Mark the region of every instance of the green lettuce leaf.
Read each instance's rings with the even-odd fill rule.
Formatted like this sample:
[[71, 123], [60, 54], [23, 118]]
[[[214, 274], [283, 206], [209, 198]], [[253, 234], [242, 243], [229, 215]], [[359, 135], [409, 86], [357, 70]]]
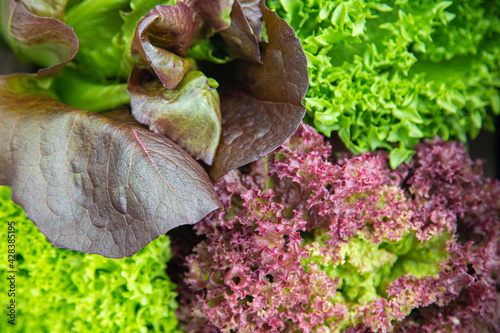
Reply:
[[131, 98], [132, 114], [139, 122], [147, 126], [154, 132], [165, 135], [185, 149], [193, 158], [203, 160], [207, 165], [212, 165], [216, 149], [219, 143], [221, 132], [221, 117], [219, 96], [216, 90], [218, 85], [214, 80], [210, 80], [199, 71], [192, 71], [187, 73], [174, 90], [167, 90], [159, 81], [151, 81], [147, 82], [146, 77], [149, 75], [147, 71], [134, 68], [131, 75], [128, 88]]
[[310, 85], [305, 101], [308, 112], [305, 120], [328, 137], [335, 130], [343, 142], [352, 152], [359, 153], [378, 148], [391, 150], [391, 165], [395, 167], [404, 161], [408, 161], [414, 153], [413, 146], [425, 138], [434, 138], [437, 134], [446, 140], [454, 138], [464, 142], [478, 134], [481, 128], [493, 130], [493, 118], [500, 113], [499, 93], [500, 81], [500, 7], [497, 1], [468, 1], [464, 0], [444, 1], [426, 0], [418, 2], [387, 2], [376, 0], [361, 1], [291, 0], [268, 0], [268, 4], [296, 30], [307, 55]]
[[120, 42], [118, 38], [123, 22], [120, 11], [129, 11], [129, 1], [125, 0], [86, 0], [77, 4], [67, 11], [66, 16], [66, 23], [73, 28], [80, 42], [80, 49], [74, 60], [80, 72], [84, 73], [87, 78], [91, 79], [97, 83], [114, 83], [115, 78], [120, 71], [120, 65], [125, 52], [129, 52]]
[[64, 22], [65, 15], [65, 11], [67, 3], [67, 0], [21, 0], [22, 4], [27, 8], [27, 10], [35, 15], [45, 17], [50, 17], [58, 19]]
[[101, 112], [119, 108], [124, 108], [130, 104], [130, 97], [127, 91], [127, 83], [121, 83], [107, 84], [93, 81], [81, 73], [71, 68], [65, 68], [59, 76], [54, 80], [53, 87], [55, 94], [59, 100], [68, 105], [81, 109], [94, 112]]
[[[98, 331], [103, 332], [117, 332], [126, 328], [128, 332], [141, 332], [149, 330], [157, 332], [178, 332], [175, 311], [177, 307], [175, 287], [165, 272], [166, 264], [171, 258], [170, 241], [163, 235], [132, 257], [119, 260], [55, 248], [25, 215], [22, 209], [10, 200], [10, 188], [0, 186], [0, 220], [4, 221], [0, 227], [0, 233], [7, 236], [9, 222], [15, 229], [16, 251], [16, 325], [12, 326], [5, 320], [0, 321], [0, 332], [10, 332], [15, 326], [15, 332], [44, 332], [61, 333], [74, 332], [89, 333]], [[7, 279], [0, 279], [0, 288], [6, 292], [9, 288]], [[7, 265], [0, 265], [0, 274], [7, 276]]]

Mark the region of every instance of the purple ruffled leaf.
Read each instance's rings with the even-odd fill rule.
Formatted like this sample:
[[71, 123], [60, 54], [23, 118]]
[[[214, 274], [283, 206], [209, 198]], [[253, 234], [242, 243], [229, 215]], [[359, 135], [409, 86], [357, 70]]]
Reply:
[[[239, 170], [234, 170], [220, 179], [215, 186], [226, 209], [212, 213], [194, 227], [202, 240], [186, 260], [189, 270], [180, 286], [181, 306], [178, 315], [187, 332], [196, 332], [213, 324], [223, 333], [237, 329], [249, 332], [328, 332], [344, 329], [348, 332], [373, 332], [394, 330], [401, 332], [498, 332], [498, 294], [500, 263], [500, 182], [483, 178], [479, 164], [473, 163], [462, 144], [437, 139], [418, 143], [414, 160], [391, 171], [388, 155], [380, 152], [347, 157], [335, 163], [329, 161], [330, 146], [311, 128], [304, 125], [280, 147], [267, 157]], [[355, 236], [388, 248], [400, 242], [409, 252], [396, 250], [399, 256], [391, 265], [376, 297], [359, 302], [348, 299], [349, 277], [341, 276], [352, 269], [354, 282], [363, 267], [357, 261], [370, 263], [370, 255], [356, 259], [356, 253], [342, 255], [342, 245], [355, 240]], [[398, 265], [410, 258], [422, 243], [429, 247], [429, 257], [422, 251], [422, 264], [429, 267], [434, 259], [437, 272], [424, 274]], [[338, 267], [340, 274], [336, 275], [324, 274], [333, 267]], [[408, 263], [419, 267], [420, 258], [412, 258]]]

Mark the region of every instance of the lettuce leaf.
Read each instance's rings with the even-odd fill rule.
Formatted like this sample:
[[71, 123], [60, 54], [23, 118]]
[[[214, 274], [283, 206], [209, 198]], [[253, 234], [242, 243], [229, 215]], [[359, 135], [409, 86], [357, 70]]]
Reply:
[[138, 53], [144, 62], [152, 68], [164, 86], [170, 90], [176, 88], [186, 73], [194, 67], [194, 63], [188, 59], [183, 58], [187, 53], [193, 37], [196, 22], [192, 19], [194, 12], [182, 2], [174, 6], [157, 6], [148, 13], [139, 23], [136, 30], [132, 47], [132, 53]]
[[30, 13], [22, 3], [11, 0], [3, 0], [0, 4], [0, 31], [3, 38], [18, 57], [22, 60], [34, 63], [42, 67], [48, 67], [42, 71], [46, 73], [58, 70], [75, 57], [79, 47], [78, 40], [72, 28], [57, 19], [50, 17], [41, 17]]
[[230, 18], [231, 22], [230, 26], [226, 29], [220, 31], [220, 35], [225, 42], [230, 56], [234, 59], [241, 59], [256, 62], [261, 62], [259, 43], [260, 36], [257, 36], [252, 29], [249, 21], [238, 0], [236, 0], [233, 5]]
[[175, 89], [168, 90], [158, 81], [147, 82], [148, 70], [134, 68], [129, 80], [129, 92], [131, 96], [132, 115], [141, 123], [147, 126], [154, 132], [165, 135], [185, 149], [192, 156], [196, 159], [203, 160], [206, 164], [211, 165], [220, 139], [221, 129], [221, 116], [219, 96], [216, 90], [218, 85], [214, 80], [210, 80], [199, 71], [192, 71], [187, 73]]
[[[76, 67], [80, 72], [85, 74], [87, 78], [97, 83], [115, 83], [114, 81], [120, 72], [120, 65], [125, 52], [129, 52], [118, 38], [123, 22], [120, 11], [129, 11], [129, 1], [125, 0], [96, 0], [90, 1], [86, 0], [77, 4], [67, 11], [66, 16], [66, 23], [73, 28], [80, 42], [80, 48], [75, 58]], [[127, 78], [125, 76], [120, 79]]]
[[67, 0], [51, 0], [47, 1], [41, 0], [21, 0], [22, 4], [27, 8], [27, 10], [35, 15], [45, 17], [50, 17], [58, 19], [64, 22], [65, 15], [65, 11], [67, 3]]
[[178, 225], [195, 223], [220, 205], [210, 180], [202, 167], [178, 146], [163, 136], [152, 133], [135, 122], [128, 112], [114, 112], [105, 117], [67, 106], [32, 89], [29, 85], [35, 78], [21, 75], [0, 77], [0, 127], [7, 130], [1, 131], [0, 160], [3, 167], [0, 173], [0, 184], [12, 186], [12, 200], [24, 208], [27, 215], [53, 244], [59, 247], [116, 258], [132, 255], [156, 238]]
[[264, 43], [263, 50], [262, 63], [238, 60], [226, 64], [217, 72], [209, 72], [220, 84], [220, 88], [222, 119], [222, 136], [215, 158], [214, 164], [210, 171], [211, 178], [216, 180], [231, 170], [256, 160], [274, 150], [295, 131], [305, 113], [305, 109], [302, 104], [302, 100], [308, 88], [307, 80], [306, 59], [300, 45], [300, 40], [296, 38], [293, 29], [263, 4], [261, 4], [262, 16], [268, 34], [268, 42]]
[[499, 332], [498, 294], [500, 258], [498, 243], [500, 232], [500, 181], [484, 178], [480, 162], [472, 162], [464, 145], [455, 141], [445, 142], [438, 137], [417, 144], [415, 157], [410, 164], [404, 163], [394, 170], [389, 166], [389, 153], [379, 152], [331, 157], [331, 145], [310, 126], [303, 125], [280, 147], [263, 159], [223, 176], [215, 185], [226, 210], [211, 213], [193, 227], [198, 240], [171, 233], [173, 248], [193, 240], [191, 253], [179, 256], [178, 260], [188, 266], [181, 280], [176, 273], [180, 303], [179, 320], [187, 332], [232, 332], [244, 328], [245, 332], [420, 332], [422, 326], [426, 332]]
[[226, 29], [230, 26], [231, 22], [230, 14], [235, 0], [191, 0], [189, 1], [181, 1], [195, 11], [195, 15], [200, 15], [197, 30], [198, 38], [205, 38], [209, 35], [213, 35], [214, 31], [218, 31]]
[[[44, 332], [59, 333], [74, 332], [89, 333], [98, 331], [105, 332], [117, 332], [126, 327], [128, 332], [138, 332], [150, 330], [157, 332], [178, 332], [175, 311], [177, 307], [175, 286], [165, 273], [166, 265], [172, 256], [168, 237], [162, 236], [132, 257], [118, 260], [56, 248], [38, 231], [36, 227], [25, 215], [22, 209], [10, 200], [10, 188], [1, 186], [0, 191], [0, 220], [5, 221], [0, 227], [1, 233], [7, 235], [8, 222], [15, 227], [16, 247], [16, 267], [17, 273], [15, 298], [17, 307], [15, 332]], [[12, 325], [3, 319], [0, 323], [0, 332], [12, 332]], [[8, 279], [1, 279], [0, 286], [3, 290], [8, 290]], [[0, 274], [7, 276], [7, 265], [1, 265]]]
[[[214, 116], [219, 113], [214, 103], [196, 104], [195, 109], [184, 113], [182, 121], [170, 122], [168, 126], [163, 126], [162, 133], [172, 138], [196, 157], [205, 161], [210, 166], [210, 177], [215, 181], [229, 171], [253, 161], [275, 149], [295, 131], [306, 111], [301, 102], [307, 90], [306, 58], [301, 49], [299, 41], [288, 24], [265, 6], [264, 2], [260, 2], [260, 13], [265, 24], [268, 41], [259, 42], [261, 36], [255, 35], [239, 2], [234, 1], [231, 13], [231, 24], [218, 32], [225, 46], [235, 60], [225, 65], [200, 64], [201, 70], [220, 83], [220, 108], [223, 120], [219, 124]], [[172, 98], [178, 94], [173, 89], [181, 91], [185, 88], [176, 88], [194, 65], [185, 57], [196, 27], [213, 25], [211, 21], [197, 23], [197, 14], [203, 18], [204, 12], [198, 8], [199, 2], [181, 2], [174, 6], [158, 6], [139, 22], [132, 48], [141, 56], [145, 66], [140, 63], [134, 73], [139, 73], [139, 67], [151, 68], [163, 85], [144, 83], [146, 75], [141, 75], [142, 79], [130, 78], [128, 90], [132, 99], [132, 112], [138, 121], [159, 132], [160, 127], [151, 125], [158, 120], [172, 117]], [[219, 142], [219, 131], [215, 131], [206, 139], [192, 133], [207, 133], [208, 127], [221, 129]], [[249, 3], [246, 10], [255, 20], [255, 4]], [[165, 103], [156, 103], [156, 96], [161, 96]], [[155, 105], [155, 111], [150, 113], [151, 105]], [[201, 119], [211, 119], [207, 124]], [[261, 57], [261, 49], [265, 51]], [[183, 132], [182, 138], [178, 133]]]
[[409, 161], [414, 154], [413, 146], [425, 138], [434, 138], [437, 134], [445, 140], [454, 138], [464, 142], [478, 134], [481, 128], [493, 130], [493, 118], [500, 113], [500, 7], [497, 1], [468, 1], [464, 0], [444, 1], [427, 0], [416, 2], [387, 2], [376, 0], [361, 1], [291, 0], [269, 0], [268, 4], [296, 30], [306, 53], [311, 87], [305, 99], [305, 104], [308, 110], [306, 121], [327, 136], [336, 131], [344, 144], [355, 154], [383, 147], [391, 151], [391, 165], [395, 167], [404, 161]]
[[130, 104], [130, 97], [127, 91], [127, 83], [99, 83], [92, 80], [76, 70], [71, 68], [64, 68], [61, 74], [53, 80], [53, 88], [58, 100], [68, 105], [81, 109], [94, 112], [101, 112], [113, 109], [123, 108]]

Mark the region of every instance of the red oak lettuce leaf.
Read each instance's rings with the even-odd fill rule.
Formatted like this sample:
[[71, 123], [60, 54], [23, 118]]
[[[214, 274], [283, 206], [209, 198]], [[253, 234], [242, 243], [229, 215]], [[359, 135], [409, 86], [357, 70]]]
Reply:
[[195, 23], [193, 19], [193, 10], [183, 3], [179, 3], [174, 6], [158, 5], [147, 14], [138, 24], [135, 31], [134, 39], [132, 45], [132, 54], [139, 54], [144, 61], [153, 69], [164, 86], [168, 89], [173, 89], [177, 86], [184, 76], [194, 65], [189, 59], [183, 58], [188, 52], [194, 32], [195, 27]]
[[268, 38], [268, 44], [263, 43], [262, 64], [248, 61], [237, 60], [222, 66], [218, 66], [216, 71], [208, 73], [220, 83], [221, 108], [222, 116], [222, 136], [215, 158], [214, 164], [210, 171], [211, 178], [215, 181], [231, 170], [254, 161], [270, 152], [282, 144], [298, 127], [305, 113], [305, 107], [301, 104], [308, 87], [307, 61], [299, 40], [289, 25], [261, 3], [262, 17], [266, 27]]
[[[57, 70], [63, 66], [75, 56], [78, 50], [78, 40], [72, 28], [57, 19], [49, 17], [40, 17], [30, 13], [22, 3], [11, 0], [3, 0], [0, 6], [0, 30], [5, 40], [16, 54], [21, 59], [35, 63], [43, 67], [51, 67], [40, 70], [40, 74], [51, 72]], [[38, 2], [29, 1], [29, 5], [30, 3], [36, 10]], [[43, 11], [43, 6], [36, 11]]]
[[195, 18], [197, 29], [196, 35], [198, 39], [204, 39], [216, 32], [220, 32], [221, 36], [224, 40], [229, 53], [234, 58], [238, 58], [253, 61], [260, 62], [260, 52], [258, 43], [261, 39], [262, 29], [262, 25], [261, 21], [262, 13], [259, 5], [261, 1], [249, 0], [242, 2], [238, 1], [218, 0], [204, 1], [194, 0], [196, 1], [185, 0], [184, 3], [192, 9], [199, 19]]
[[46, 95], [37, 94], [29, 85], [34, 78], [27, 76], [14, 75], [0, 77], [0, 126], [3, 130], [0, 134], [0, 185], [12, 185], [12, 200], [25, 209], [27, 215], [53, 244], [59, 247], [116, 258], [132, 255], [153, 240], [178, 225], [194, 223], [221, 205], [208, 176], [201, 166], [181, 148], [164, 136], [153, 133], [135, 122], [128, 112], [114, 112], [107, 117], [70, 107]]
[[211, 165], [220, 139], [221, 129], [221, 119], [219, 95], [216, 90], [217, 84], [198, 71], [192, 71], [187, 73], [175, 89], [168, 90], [157, 80], [147, 81], [148, 71], [135, 67], [129, 79], [128, 91], [131, 97], [131, 105], [133, 116], [142, 124], [146, 125], [154, 132], [167, 135], [170, 139], [177, 143], [195, 158], [203, 160], [206, 164]]

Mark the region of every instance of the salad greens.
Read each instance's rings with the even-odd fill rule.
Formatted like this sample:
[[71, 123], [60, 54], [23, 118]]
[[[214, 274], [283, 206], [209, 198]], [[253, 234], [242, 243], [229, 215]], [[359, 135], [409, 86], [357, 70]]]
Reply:
[[[0, 77], [0, 160], [4, 167], [0, 172], [0, 184], [12, 186], [12, 200], [25, 209], [27, 215], [55, 246], [116, 258], [132, 255], [153, 240], [178, 225], [195, 223], [221, 205], [212, 183], [229, 171], [255, 160], [275, 149], [295, 131], [306, 111], [301, 101], [308, 88], [306, 60], [298, 39], [289, 25], [266, 7], [263, 1], [186, 1], [153, 7], [152, 1], [90, 0], [70, 2], [65, 10], [65, 2], [51, 2], [3, 0], [1, 4], [2, 34], [14, 52], [22, 58], [44, 67], [34, 74], [14, 74]], [[197, 63], [195, 59], [186, 57], [192, 43], [218, 37], [219, 44], [232, 60], [223, 65]], [[88, 111], [100, 111], [99, 116]], [[122, 111], [105, 112], [117, 108]]]
[[[88, 253], [98, 253], [107, 257], [119, 258], [132, 255], [168, 230], [180, 224], [196, 222], [219, 205], [217, 196], [206, 173], [201, 166], [177, 145], [165, 137], [154, 133], [139, 125], [127, 111], [116, 111], [102, 115], [95, 114], [70, 107], [48, 96], [31, 93], [18, 75], [0, 79], [0, 127], [4, 128], [6, 139], [0, 143], [0, 160], [3, 167], [0, 172], [0, 183], [12, 185], [12, 199], [21, 206], [43, 234], [56, 246]], [[28, 82], [32, 77], [20, 77]]]
[[391, 1], [269, 0], [268, 4], [295, 29], [302, 42], [308, 61], [310, 85], [305, 101], [308, 112], [305, 120], [328, 137], [335, 131], [347, 148], [356, 153], [382, 148], [390, 150], [392, 168], [396, 167], [404, 161], [409, 161], [414, 153], [414, 145], [426, 138], [434, 138], [437, 134], [445, 140], [454, 139], [466, 142], [467, 137], [476, 138], [481, 128], [494, 131], [494, 117], [500, 114], [500, 5], [500, 1], [470, 0], [438, 1], [433, 0], [413, 1]]
[[[12, 332], [63, 333], [72, 332], [118, 332], [126, 328], [128, 332], [138, 333], [150, 330], [156, 332], [179, 332], [175, 312], [177, 308], [175, 286], [165, 273], [166, 263], [171, 259], [170, 242], [166, 236], [162, 236], [132, 257], [118, 260], [56, 248], [46, 240], [33, 223], [26, 218], [22, 209], [10, 200], [10, 188], [0, 186], [0, 221], [14, 221], [16, 232], [16, 293], [15, 298], [17, 305], [16, 325], [12, 326], [4, 319], [0, 321], [0, 332]], [[8, 279], [0, 279], [1, 290], [8, 290]], [[0, 274], [7, 276], [7, 266], [0, 265]], [[7, 234], [7, 222], [0, 226], [2, 235]]]
[[42, 70], [39, 74], [45, 74], [53, 72], [63, 66], [75, 56], [78, 50], [79, 45], [78, 40], [72, 29], [62, 22], [55, 18], [38, 16], [28, 11], [24, 4], [13, 1], [1, 1], [0, 14], [1, 23], [0, 28], [1, 36], [19, 58], [23, 60], [32, 62], [42, 67], [48, 67], [49, 69]]
[[[482, 0], [422, 1], [336, 0], [0, 0], [0, 35], [19, 59], [39, 66], [36, 73], [0, 75], [0, 186], [0, 203], [0, 218], [16, 224], [19, 314], [15, 329], [27, 332], [107, 331], [220, 333], [283, 332], [500, 332], [499, 297], [500, 182], [483, 177], [480, 162], [473, 162], [462, 143], [447, 140], [475, 137], [481, 128], [492, 129], [494, 117], [500, 114], [500, 2]], [[351, 152], [344, 155], [316, 130], [327, 136], [335, 132]], [[314, 128], [300, 123], [303, 116]]]
[[387, 153], [368, 153], [336, 159], [330, 156], [331, 148], [313, 128], [303, 124], [289, 140], [266, 158], [253, 163], [244, 170], [233, 170], [215, 185], [226, 210], [213, 212], [193, 227], [200, 239], [189, 255], [182, 256], [188, 269], [178, 283], [180, 299], [179, 318], [186, 332], [288, 332], [431, 332], [498, 332], [500, 323], [497, 311], [500, 261], [498, 242], [500, 235], [500, 181], [483, 178], [481, 167], [471, 160], [462, 144], [435, 139], [417, 144], [415, 158], [392, 171]]

